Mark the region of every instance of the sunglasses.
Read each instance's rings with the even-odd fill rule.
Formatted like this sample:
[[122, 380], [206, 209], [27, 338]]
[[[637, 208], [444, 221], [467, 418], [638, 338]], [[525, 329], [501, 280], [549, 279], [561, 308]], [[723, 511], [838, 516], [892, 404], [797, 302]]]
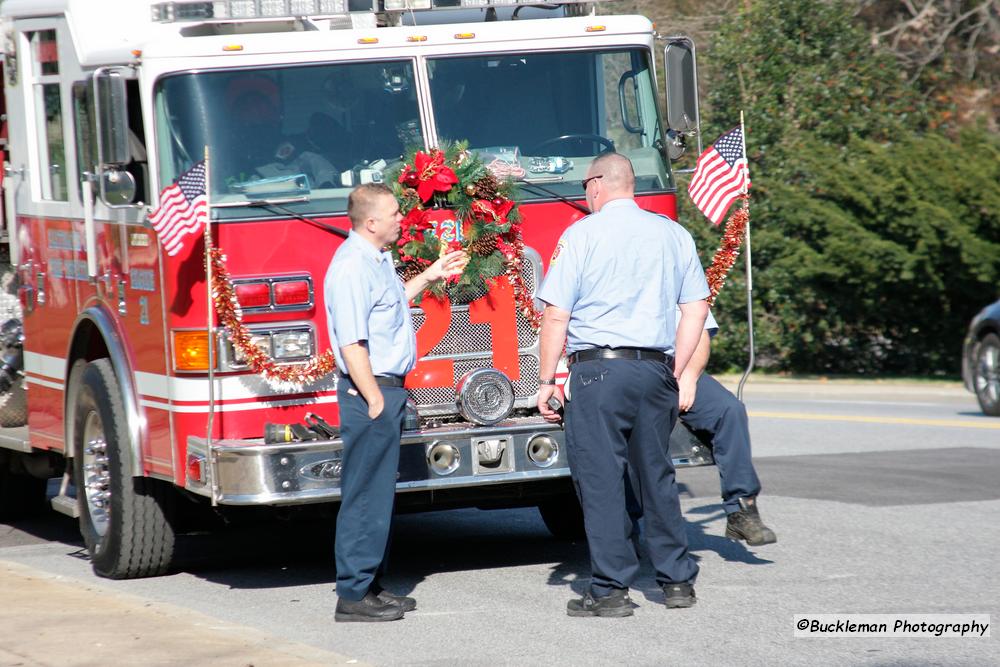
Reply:
[[585, 179], [580, 183], [584, 192], [586, 192], [588, 186], [590, 182], [594, 180], [603, 178], [603, 175], [597, 175]]

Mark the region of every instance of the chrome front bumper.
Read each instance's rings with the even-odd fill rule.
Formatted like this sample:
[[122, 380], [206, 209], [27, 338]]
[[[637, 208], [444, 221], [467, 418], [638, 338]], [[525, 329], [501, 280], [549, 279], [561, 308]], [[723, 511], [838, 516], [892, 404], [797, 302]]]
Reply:
[[[508, 420], [486, 428], [463, 423], [403, 433], [396, 493], [541, 481], [569, 476], [564, 430], [534, 417]], [[259, 441], [239, 440], [216, 440], [208, 446], [205, 439], [191, 436], [188, 440], [185, 486], [188, 490], [223, 505], [286, 505], [337, 501], [340, 497], [340, 458], [343, 447], [342, 439], [265, 445]], [[671, 436], [669, 453], [676, 468], [712, 465], [714, 460], [710, 449], [679, 423]], [[432, 453], [437, 445], [451, 445], [458, 451], [457, 463], [450, 473], [437, 472], [432, 464]], [[548, 436], [555, 445], [555, 454], [546, 466], [536, 463], [529, 455], [529, 447], [538, 436]]]
[[[507, 420], [489, 428], [464, 423], [402, 433], [397, 492], [489, 485], [568, 477], [563, 431], [536, 418]], [[205, 439], [191, 436], [188, 440], [185, 486], [191, 492], [211, 498], [214, 503], [229, 505], [283, 505], [337, 501], [340, 497], [340, 457], [343, 447], [342, 439], [266, 445], [258, 441], [238, 440], [215, 440], [208, 446]], [[434, 446], [452, 445], [458, 451], [457, 464], [452, 471], [445, 474], [436, 472], [429, 459]], [[541, 465], [529, 459], [528, 448], [532, 439], [544, 435], [552, 439], [558, 449], [548, 465]]]

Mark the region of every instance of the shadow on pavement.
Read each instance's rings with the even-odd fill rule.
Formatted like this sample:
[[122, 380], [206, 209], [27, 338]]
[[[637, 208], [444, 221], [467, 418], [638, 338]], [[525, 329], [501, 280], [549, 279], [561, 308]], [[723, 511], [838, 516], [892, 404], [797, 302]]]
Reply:
[[[395, 520], [386, 584], [401, 593], [413, 591], [423, 580], [436, 573], [551, 564], [547, 585], [565, 586], [580, 595], [589, 581], [589, 559], [585, 540], [561, 540], [551, 537], [535, 508], [503, 510], [464, 509], [399, 515]], [[294, 520], [247, 517], [233, 525], [205, 518], [177, 536], [175, 572], [182, 572], [236, 589], [278, 588], [329, 584], [332, 590], [336, 577], [333, 554], [335, 517]], [[70, 557], [88, 559], [74, 519], [53, 513], [0, 525], [0, 546], [59, 542], [71, 548]], [[687, 515], [689, 547], [697, 559], [699, 552], [714, 551], [727, 561], [768, 565], [740, 543], [724, 538], [718, 520], [725, 516], [720, 505], [710, 503], [690, 509]], [[662, 598], [643, 546], [643, 557], [635, 589], [655, 601]], [[708, 532], [712, 523], [717, 534]]]
[[[428, 576], [440, 572], [462, 571], [558, 562], [585, 572], [587, 568], [586, 545], [582, 542], [561, 541], [551, 537], [534, 508], [510, 510], [483, 510], [469, 509], [399, 515], [395, 520], [389, 565], [385, 583], [395, 591], [405, 593], [411, 591]], [[188, 553], [180, 567], [196, 576], [235, 588], [266, 588], [334, 583], [336, 577], [333, 558], [334, 520], [292, 524], [279, 528], [270, 528], [266, 538], [260, 534], [262, 527], [247, 527], [218, 534], [186, 536]]]

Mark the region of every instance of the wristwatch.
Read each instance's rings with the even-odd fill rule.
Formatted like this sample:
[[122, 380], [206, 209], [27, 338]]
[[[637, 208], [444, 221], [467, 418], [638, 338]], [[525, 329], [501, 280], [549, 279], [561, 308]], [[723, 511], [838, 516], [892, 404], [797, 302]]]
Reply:
[[540, 385], [555, 385], [556, 383], [555, 377], [550, 379], [540, 379], [539, 382]]

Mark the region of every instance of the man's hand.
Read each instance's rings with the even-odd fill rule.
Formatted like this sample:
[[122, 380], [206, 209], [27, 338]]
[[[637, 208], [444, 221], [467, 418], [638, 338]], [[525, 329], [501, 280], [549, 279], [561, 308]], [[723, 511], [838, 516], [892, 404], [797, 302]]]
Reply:
[[682, 413], [691, 409], [695, 402], [697, 382], [697, 377], [692, 378], [689, 374], [685, 374], [678, 379], [679, 395], [679, 409]]
[[565, 403], [561, 389], [554, 385], [541, 385], [539, 389], [537, 404], [539, 411], [545, 420], [552, 423], [559, 423], [562, 419], [559, 413], [552, 409], [548, 404], [549, 399], [553, 397], [563, 406]]
[[428, 282], [432, 282], [453, 276], [460, 275], [469, 261], [468, 255], [462, 250], [457, 250], [447, 253], [441, 257], [425, 270], [424, 274]]
[[370, 419], [375, 420], [384, 410], [385, 405], [384, 402], [384, 398], [380, 390], [378, 390], [372, 400], [368, 401], [368, 415]]
[[411, 301], [436, 281], [460, 275], [469, 261], [468, 255], [463, 250], [458, 250], [446, 254], [442, 256], [421, 273], [407, 281], [404, 286], [407, 300]]

